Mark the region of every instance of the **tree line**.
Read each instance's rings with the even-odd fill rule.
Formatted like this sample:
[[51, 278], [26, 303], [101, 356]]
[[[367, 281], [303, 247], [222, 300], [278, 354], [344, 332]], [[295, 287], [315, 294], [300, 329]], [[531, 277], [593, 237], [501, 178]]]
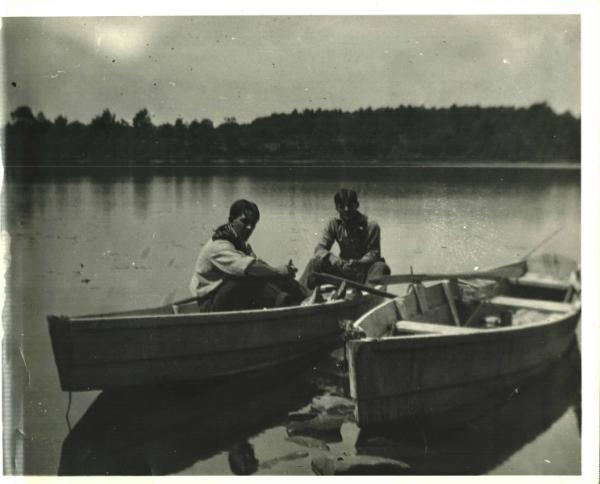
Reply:
[[69, 120], [61, 114], [51, 122], [41, 111], [36, 117], [29, 106], [21, 106], [11, 113], [5, 131], [5, 161], [6, 165], [58, 165], [62, 164], [127, 165], [155, 163], [200, 164], [218, 161], [381, 161], [467, 161], [472, 160], [527, 161], [580, 160], [580, 119], [569, 113], [557, 114], [545, 103], [538, 103], [525, 108], [504, 107], [454, 106], [446, 108], [428, 108], [403, 105], [395, 108], [363, 109], [353, 111], [310, 109], [288, 113], [275, 113], [246, 124], [238, 124], [235, 118], [227, 118], [217, 127], [208, 119], [186, 123], [180, 117], [173, 123], [154, 125], [147, 109], [138, 111], [130, 122], [119, 119], [108, 108], [93, 118], [89, 124]]

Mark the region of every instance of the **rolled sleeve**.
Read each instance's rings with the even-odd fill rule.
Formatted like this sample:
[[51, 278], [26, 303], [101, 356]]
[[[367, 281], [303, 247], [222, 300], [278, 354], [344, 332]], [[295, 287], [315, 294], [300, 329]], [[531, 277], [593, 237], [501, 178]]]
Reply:
[[223, 273], [234, 276], [243, 276], [248, 266], [256, 260], [255, 257], [249, 256], [233, 248], [230, 243], [226, 242], [215, 244], [217, 250], [216, 250], [210, 255], [210, 260], [215, 267]]
[[195, 269], [190, 282], [190, 291], [195, 295], [199, 297], [203, 296], [215, 290], [220, 285], [223, 280], [229, 276], [244, 276], [246, 270], [250, 264], [256, 260], [256, 257], [249, 247], [251, 255], [248, 255], [236, 249], [231, 242], [223, 240], [210, 240], [202, 248], [197, 259]]
[[361, 257], [360, 262], [368, 263], [372, 263], [380, 260], [381, 256], [380, 228], [377, 222], [369, 222], [368, 226], [367, 249], [366, 253]]
[[331, 248], [336, 239], [335, 229], [333, 219], [327, 225], [322, 232], [319, 240], [315, 248], [314, 253], [317, 258], [322, 259], [328, 256]]

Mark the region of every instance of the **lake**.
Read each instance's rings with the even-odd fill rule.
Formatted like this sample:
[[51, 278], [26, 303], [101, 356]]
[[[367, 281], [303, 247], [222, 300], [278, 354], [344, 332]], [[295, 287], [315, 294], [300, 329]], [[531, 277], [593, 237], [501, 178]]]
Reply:
[[365, 435], [346, 411], [339, 432], [320, 439], [290, 439], [285, 428], [293, 416], [333, 396], [342, 397], [348, 389], [339, 351], [307, 367], [262, 376], [257, 382], [237, 381], [228, 386], [198, 387], [170, 391], [90, 392], [73, 393], [69, 411], [70, 435], [66, 417], [70, 396], [60, 390], [46, 323], [46, 314], [73, 315], [154, 306], [188, 296], [187, 287], [198, 250], [215, 228], [226, 220], [230, 203], [243, 197], [257, 202], [262, 216], [250, 242], [258, 256], [276, 265], [292, 260], [302, 270], [327, 219], [334, 215], [333, 195], [342, 185], [358, 191], [361, 211], [380, 222], [383, 254], [394, 273], [462, 271], [492, 267], [520, 259], [560, 228], [559, 232], [541, 248], [580, 260], [580, 172], [576, 170], [446, 167], [419, 168], [303, 167], [215, 167], [191, 169], [75, 169], [49, 172], [6, 173], [3, 200], [10, 253], [5, 310], [4, 438], [5, 473], [54, 475], [58, 473], [228, 475], [234, 473], [312, 475], [311, 459], [326, 451], [346, 455], [367, 454], [404, 460], [419, 474], [580, 474], [581, 458], [580, 356], [577, 341], [568, 356], [548, 370], [531, 389], [490, 403], [476, 419], [457, 430], [419, 429], [388, 435]]

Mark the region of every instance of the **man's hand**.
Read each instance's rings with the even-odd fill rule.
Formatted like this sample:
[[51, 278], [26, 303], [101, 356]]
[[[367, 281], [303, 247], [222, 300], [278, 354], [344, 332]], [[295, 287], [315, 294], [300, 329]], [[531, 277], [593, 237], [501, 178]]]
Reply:
[[254, 277], [265, 278], [293, 278], [297, 270], [293, 265], [292, 261], [285, 265], [279, 266], [272, 266], [263, 261], [257, 259], [248, 266], [245, 272], [246, 275]]
[[344, 261], [342, 266], [341, 267], [343, 270], [353, 272], [360, 272], [362, 263], [358, 260], [353, 259], [349, 259], [349, 260]]
[[331, 252], [328, 256], [328, 260], [331, 265], [331, 266], [335, 267], [342, 268], [344, 263], [342, 259], [339, 258], [339, 257], [332, 253]]
[[292, 260], [291, 260], [285, 265], [276, 267], [275, 269], [276, 269], [278, 274], [284, 277], [289, 277], [294, 278], [296, 273], [298, 269], [294, 266]]
[[287, 267], [288, 273], [292, 278], [295, 278], [295, 276], [298, 271], [298, 270], [294, 265], [292, 259], [290, 259], [286, 267]]
[[341, 272], [345, 278], [353, 280], [359, 280], [361, 272], [360, 271], [360, 265], [359, 261], [353, 259], [344, 261], [340, 267]]

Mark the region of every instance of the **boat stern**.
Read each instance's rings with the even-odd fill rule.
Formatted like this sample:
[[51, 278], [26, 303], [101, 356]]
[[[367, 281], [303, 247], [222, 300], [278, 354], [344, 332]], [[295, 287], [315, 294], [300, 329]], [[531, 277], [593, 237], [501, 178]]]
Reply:
[[53, 351], [60, 381], [61, 389], [65, 391], [70, 390], [71, 374], [70, 370], [72, 361], [72, 343], [70, 327], [71, 323], [70, 319], [65, 316], [61, 316], [49, 315], [47, 319], [51, 341]]

